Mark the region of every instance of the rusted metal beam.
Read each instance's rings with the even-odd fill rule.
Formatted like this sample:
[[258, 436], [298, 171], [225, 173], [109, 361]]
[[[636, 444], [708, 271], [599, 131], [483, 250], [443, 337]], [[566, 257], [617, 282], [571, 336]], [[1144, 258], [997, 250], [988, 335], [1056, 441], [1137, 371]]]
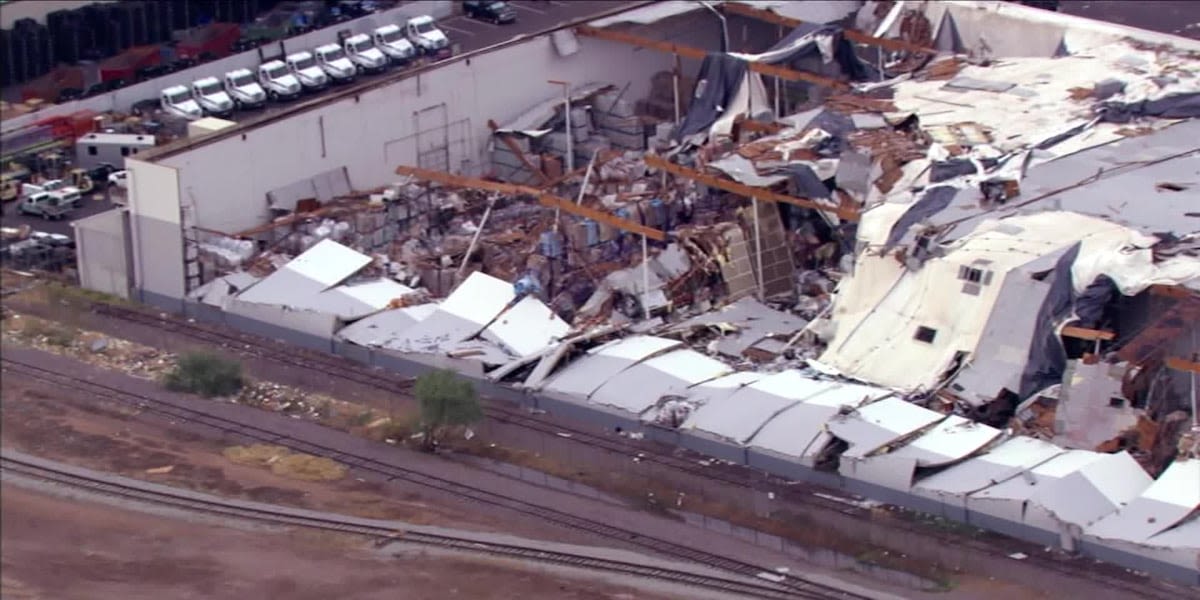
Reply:
[[639, 224], [593, 208], [576, 204], [572, 201], [555, 196], [533, 187], [469, 178], [437, 171], [406, 166], [398, 166], [394, 172], [399, 175], [413, 176], [419, 179], [440, 183], [448, 186], [481, 190], [510, 195], [526, 195], [536, 198], [540, 204], [582, 217], [658, 241], [667, 241], [666, 232]]
[[743, 196], [771, 202], [782, 203], [833, 213], [846, 221], [857, 221], [860, 213], [854, 209], [826, 205], [807, 199], [797, 198], [766, 189], [744, 185], [672, 163], [661, 157], [648, 154], [645, 159], [647, 166], [665, 171], [676, 176], [693, 180], [705, 185]]
[[1063, 327], [1061, 334], [1064, 336], [1083, 340], [1100, 341], [1111, 341], [1117, 336], [1114, 332], [1071, 326]]
[[524, 166], [535, 174], [543, 184], [547, 184], [551, 180], [542, 169], [532, 163], [523, 151], [510, 135], [506, 134], [498, 133], [499, 126], [493, 120], [489, 119], [486, 124], [492, 131], [494, 136], [499, 138], [508, 148], [521, 162]]
[[[929, 53], [936, 54], [937, 50], [902, 40], [876, 37], [857, 30], [849, 29], [844, 29], [843, 34], [847, 40], [857, 43], [880, 47], [887, 50]], [[778, 14], [769, 9], [760, 9], [736, 2], [726, 2], [719, 7], [723, 12], [739, 15], [790, 28], [795, 28], [805, 22]]]
[[[708, 52], [702, 49], [642, 37], [631, 34], [586, 26], [575, 28], [578, 35], [633, 45], [698, 60], [705, 58]], [[747, 67], [752, 71], [790, 81], [800, 81], [812, 83], [838, 90], [848, 90], [850, 85], [843, 82], [809, 73], [801, 72], [761, 63], [748, 62]]]

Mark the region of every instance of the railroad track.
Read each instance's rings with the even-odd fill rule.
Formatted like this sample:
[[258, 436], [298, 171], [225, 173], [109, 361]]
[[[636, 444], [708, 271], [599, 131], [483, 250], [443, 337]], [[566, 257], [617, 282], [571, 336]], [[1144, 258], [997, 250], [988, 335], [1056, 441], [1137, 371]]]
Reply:
[[[752, 578], [773, 577], [773, 569], [700, 550], [497, 493], [472, 487], [462, 483], [390, 464], [257, 426], [213, 415], [178, 403], [138, 394], [5, 357], [0, 359], [3, 369], [64, 388], [86, 393], [90, 396], [135, 406], [142, 411], [154, 413], [174, 420], [210, 428], [224, 435], [241, 437], [253, 442], [282, 446], [296, 452], [329, 458], [347, 466], [383, 476], [389, 481], [401, 481], [434, 489], [485, 505], [503, 508], [547, 522], [629, 544], [667, 556]], [[819, 600], [867, 600], [868, 597], [789, 574], [775, 585], [789, 592], [787, 597]]]
[[[397, 394], [412, 395], [412, 379], [337, 356], [286, 345], [282, 342], [242, 333], [224, 332], [213, 326], [197, 324], [174, 315], [151, 314], [138, 309], [103, 303], [93, 303], [91, 309], [97, 314], [168, 331], [200, 341], [229, 347], [236, 352], [295, 367]], [[785, 479], [759, 472], [740, 474], [700, 464], [698, 460], [652, 450], [625, 439], [616, 439], [541, 419], [525, 410], [505, 407], [498, 401], [490, 401], [483, 408], [489, 419], [550, 435], [569, 434], [570, 440], [619, 454], [639, 453], [641, 461], [663, 466], [714, 482], [746, 488], [764, 485], [782, 499], [853, 515], [861, 515], [868, 511], [806, 493], [794, 493]], [[1150, 590], [1142, 583], [1099, 573], [1072, 563], [1047, 560], [1039, 563], [1040, 567], [1071, 577], [1101, 579], [1114, 588], [1127, 590], [1134, 596], [1146, 596], [1164, 600], [1173, 600], [1174, 591], [1161, 589]], [[967, 541], [964, 545], [997, 558], [1007, 558], [1009, 551]]]
[[261, 508], [212, 497], [199, 497], [184, 493], [154, 489], [114, 477], [85, 474], [9, 456], [0, 456], [0, 470], [104, 495], [211, 515], [269, 524], [293, 526], [367, 536], [376, 540], [378, 545], [396, 541], [588, 569], [680, 583], [720, 592], [737, 594], [743, 597], [779, 600], [794, 598], [794, 594], [776, 585], [702, 574], [684, 570], [534, 547], [426, 532], [396, 529], [365, 524], [360, 521], [331, 514], [323, 515], [304, 514], [284, 507]]
[[[236, 352], [393, 393], [411, 396], [414, 380], [378, 368], [366, 366], [346, 358], [293, 347], [272, 347], [281, 343], [241, 333], [227, 333], [180, 319], [148, 314], [140, 310], [96, 302], [91, 309], [97, 314], [147, 326], [229, 348]], [[742, 487], [752, 487], [754, 482], [748, 477], [736, 477], [702, 465], [698, 461], [649, 450], [624, 441], [540, 419], [524, 410], [503, 406], [500, 401], [490, 401], [482, 408], [489, 419], [551, 435], [568, 434], [573, 441], [625, 455], [635, 452], [643, 453], [640, 459], [711, 480]], [[822, 506], [845, 511], [849, 507], [831, 502], [821, 502]]]

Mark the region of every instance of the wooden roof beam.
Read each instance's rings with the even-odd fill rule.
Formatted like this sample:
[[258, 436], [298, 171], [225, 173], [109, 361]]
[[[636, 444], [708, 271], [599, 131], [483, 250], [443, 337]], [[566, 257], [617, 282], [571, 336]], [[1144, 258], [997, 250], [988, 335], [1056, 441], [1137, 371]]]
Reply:
[[577, 204], [572, 201], [555, 196], [533, 187], [470, 178], [437, 171], [406, 166], [400, 166], [395, 169], [395, 174], [415, 177], [419, 179], [440, 183], [448, 186], [486, 191], [509, 195], [526, 195], [536, 198], [540, 204], [582, 217], [658, 241], [666, 241], [668, 237], [665, 232], [636, 223], [599, 210]]
[[[616, 42], [678, 55], [682, 57], [701, 60], [709, 54], [706, 50], [664, 41], [654, 40], [631, 34], [586, 26], [576, 28], [577, 35]], [[748, 62], [748, 67], [751, 71], [789, 81], [803, 81], [838, 90], [847, 90], [850, 86], [844, 82], [812, 74], [762, 63]]]
[[[743, 16], [786, 27], [790, 29], [802, 25], [804, 21], [780, 15], [769, 9], [760, 9], [737, 2], [726, 2], [719, 5], [719, 10], [731, 14]], [[879, 47], [891, 51], [905, 51], [937, 54], [936, 49], [925, 47], [902, 40], [876, 37], [857, 30], [849, 29], [844, 29], [843, 34], [847, 40], [857, 43]]]
[[743, 196], [771, 202], [784, 203], [806, 208], [833, 213], [839, 217], [848, 221], [858, 221], [859, 213], [856, 209], [826, 205], [807, 199], [797, 198], [762, 188], [749, 186], [721, 178], [672, 163], [661, 157], [654, 155], [647, 155], [644, 160], [649, 167], [662, 170], [677, 176], [693, 180], [705, 185]]

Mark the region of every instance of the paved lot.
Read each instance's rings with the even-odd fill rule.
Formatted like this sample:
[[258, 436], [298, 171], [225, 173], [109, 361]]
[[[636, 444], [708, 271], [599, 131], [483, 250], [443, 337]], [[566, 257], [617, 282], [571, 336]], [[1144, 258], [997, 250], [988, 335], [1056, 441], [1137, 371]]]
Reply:
[[79, 208], [72, 212], [69, 219], [49, 221], [37, 217], [20, 214], [17, 210], [17, 202], [5, 203], [3, 207], [3, 227], [17, 227], [28, 224], [33, 230], [68, 235], [73, 235], [73, 229], [70, 224], [71, 220], [87, 217], [110, 209], [113, 205], [106, 196], [105, 192], [101, 191], [88, 195], [82, 200]]

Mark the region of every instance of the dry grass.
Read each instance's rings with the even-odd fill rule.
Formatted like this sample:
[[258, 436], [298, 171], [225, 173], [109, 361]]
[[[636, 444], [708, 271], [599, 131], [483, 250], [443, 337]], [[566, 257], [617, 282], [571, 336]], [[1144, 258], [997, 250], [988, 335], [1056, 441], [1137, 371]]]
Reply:
[[293, 454], [288, 449], [278, 446], [256, 444], [248, 446], [235, 446], [224, 449], [223, 455], [232, 462], [244, 465], [266, 467], [276, 474], [285, 477], [306, 481], [334, 481], [344, 478], [347, 468], [331, 459], [303, 454]]

